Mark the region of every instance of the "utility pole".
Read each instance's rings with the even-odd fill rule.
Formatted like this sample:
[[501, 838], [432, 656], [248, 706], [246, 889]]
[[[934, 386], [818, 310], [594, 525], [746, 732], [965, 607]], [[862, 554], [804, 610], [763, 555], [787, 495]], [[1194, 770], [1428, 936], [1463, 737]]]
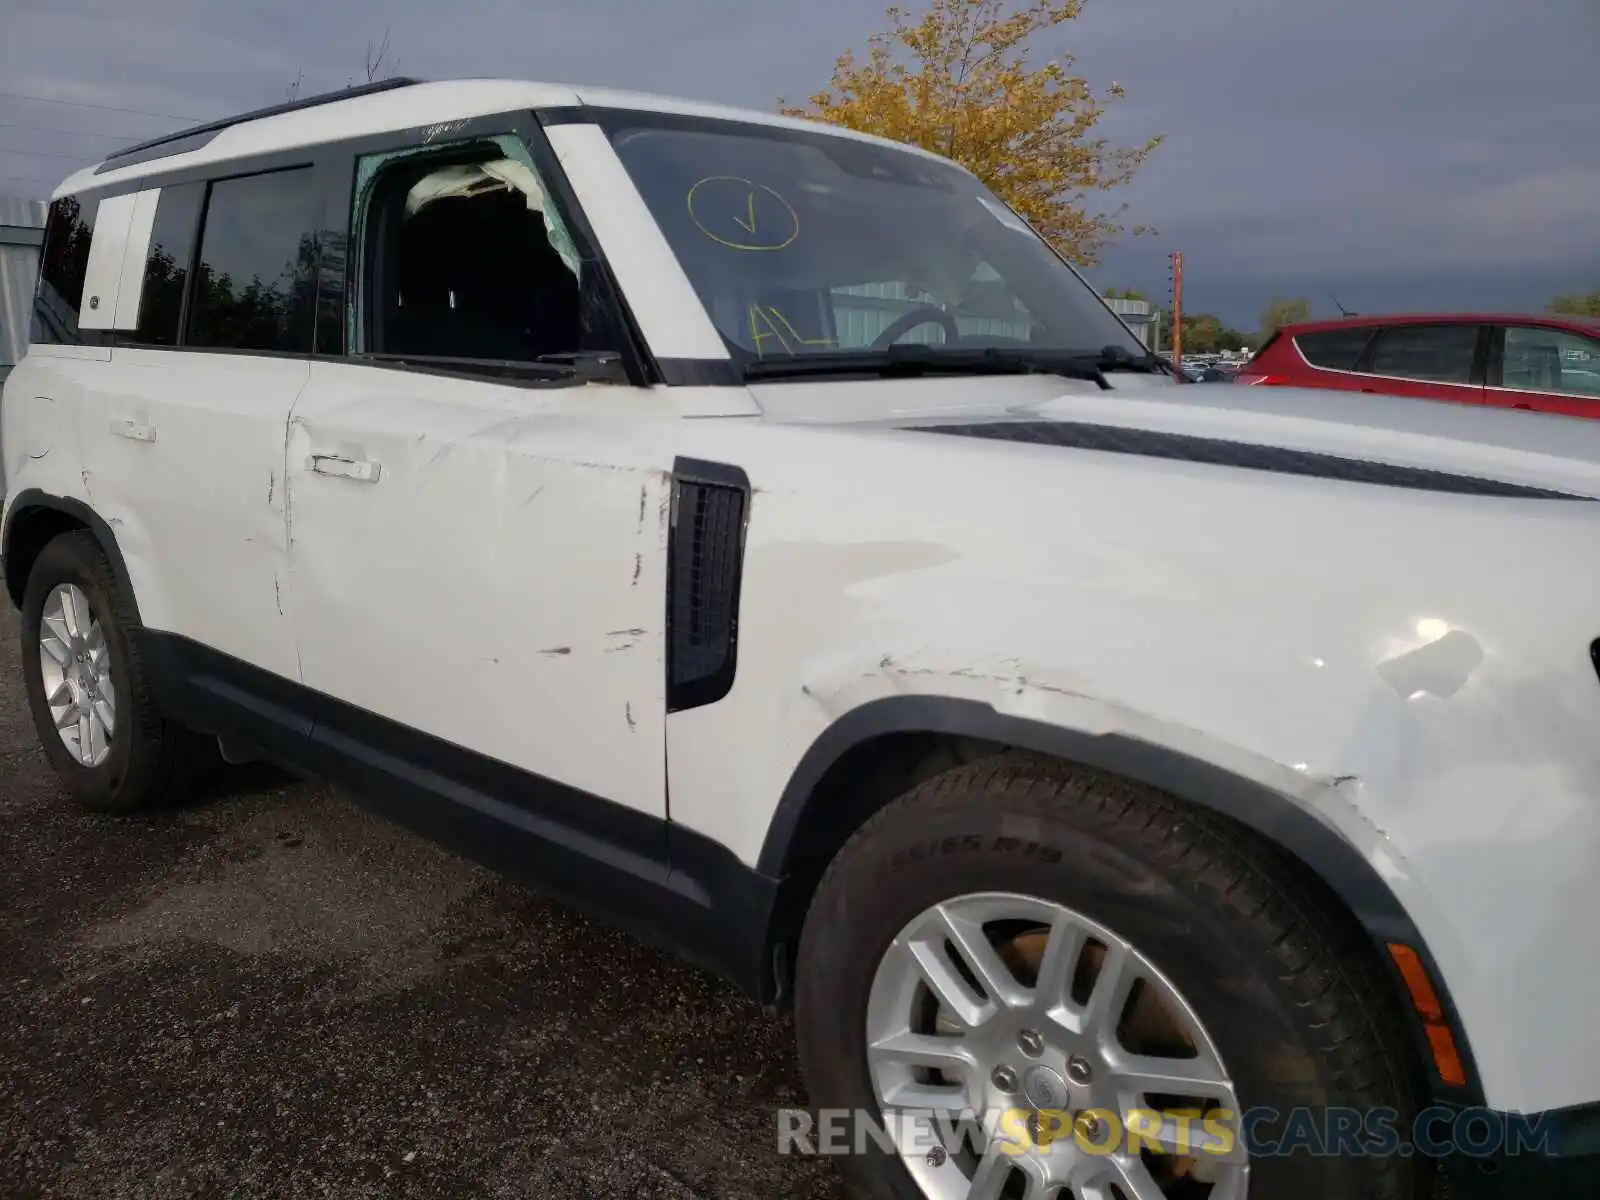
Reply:
[[1183, 337], [1182, 336], [1182, 309], [1183, 257], [1181, 251], [1173, 251], [1170, 255], [1170, 268], [1172, 307], [1172, 350], [1171, 357], [1174, 365], [1181, 367]]

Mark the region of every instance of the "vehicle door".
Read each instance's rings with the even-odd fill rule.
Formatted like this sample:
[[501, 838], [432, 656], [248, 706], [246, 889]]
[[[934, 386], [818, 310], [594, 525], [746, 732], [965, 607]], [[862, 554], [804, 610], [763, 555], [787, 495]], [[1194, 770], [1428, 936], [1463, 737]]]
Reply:
[[1439, 323], [1435, 324], [1402, 324], [1380, 327], [1367, 348], [1356, 371], [1365, 378], [1359, 391], [1467, 403], [1482, 403], [1490, 329], [1475, 323]]
[[133, 578], [145, 626], [176, 634], [287, 679], [299, 679], [294, 629], [289, 618], [283, 458], [289, 409], [308, 376], [314, 333], [317, 235], [326, 198], [317, 166], [296, 167], [179, 183], [138, 192], [125, 260], [110, 373], [96, 420], [83, 424], [88, 487], [93, 503], [114, 529]]
[[294, 408], [288, 442], [291, 572], [304, 681], [324, 699], [313, 740], [374, 765], [387, 779], [406, 772], [427, 791], [518, 821], [568, 804], [658, 819], [634, 825], [643, 841], [660, 837], [664, 816], [666, 543], [674, 425], [660, 396], [603, 367], [576, 372], [566, 364], [625, 341], [596, 261], [555, 196], [555, 168], [530, 117], [507, 115], [399, 136], [354, 152], [347, 283], [348, 353], [318, 360]]
[[1600, 339], [1552, 326], [1530, 323], [1496, 327], [1491, 348], [1487, 394], [1490, 403], [1591, 418], [1600, 416]]

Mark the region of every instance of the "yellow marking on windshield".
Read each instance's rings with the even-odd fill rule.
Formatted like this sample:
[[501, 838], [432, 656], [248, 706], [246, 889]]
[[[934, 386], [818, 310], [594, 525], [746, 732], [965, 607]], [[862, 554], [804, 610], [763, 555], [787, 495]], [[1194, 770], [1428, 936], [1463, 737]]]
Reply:
[[752, 304], [747, 308], [753, 346], [759, 358], [764, 356], [764, 340], [776, 338], [785, 353], [792, 356], [796, 353], [795, 346], [831, 346], [836, 344], [833, 339], [826, 338], [808, 339], [801, 336], [787, 318], [775, 307]]
[[[784, 341], [783, 337], [759, 306], [753, 304], [747, 309], [754, 349], [759, 357], [764, 357], [763, 343], [765, 339], [776, 338], [786, 353], [793, 355], [793, 349]], [[767, 327], [765, 333], [759, 328], [763, 324]]]
[[755, 234], [756, 226], [756, 221], [754, 209], [755, 199], [753, 190], [747, 198], [748, 220], [743, 220], [737, 217], [734, 218], [735, 222], [748, 233]]
[[783, 325], [790, 335], [801, 345], [826, 345], [830, 346], [835, 344], [834, 338], [824, 338], [808, 339], [801, 337], [781, 311], [774, 307], [769, 307], [767, 311], [779, 322]]
[[[690, 218], [705, 237], [727, 248], [745, 251], [774, 251], [783, 249], [795, 241], [800, 231], [799, 217], [792, 205], [776, 190], [743, 177], [712, 176], [699, 179], [687, 192], [686, 203]], [[756, 205], [763, 196], [771, 198], [762, 203], [759, 214]]]

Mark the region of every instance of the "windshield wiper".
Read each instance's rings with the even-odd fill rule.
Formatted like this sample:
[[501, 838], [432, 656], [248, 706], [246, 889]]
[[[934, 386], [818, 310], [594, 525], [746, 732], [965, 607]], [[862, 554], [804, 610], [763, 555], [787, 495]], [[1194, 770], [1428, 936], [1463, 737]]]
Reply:
[[1148, 351], [1136, 356], [1129, 353], [1125, 348], [1115, 345], [1107, 345], [1096, 355], [1088, 355], [1102, 371], [1132, 371], [1144, 373], [1165, 373], [1158, 358], [1152, 353]]
[[903, 343], [878, 351], [816, 353], [781, 359], [768, 359], [746, 364], [743, 375], [749, 380], [861, 375], [896, 378], [936, 375], [988, 375], [1051, 374], [1098, 383], [1101, 388], [1108, 388], [1096, 355], [992, 348], [963, 349]]

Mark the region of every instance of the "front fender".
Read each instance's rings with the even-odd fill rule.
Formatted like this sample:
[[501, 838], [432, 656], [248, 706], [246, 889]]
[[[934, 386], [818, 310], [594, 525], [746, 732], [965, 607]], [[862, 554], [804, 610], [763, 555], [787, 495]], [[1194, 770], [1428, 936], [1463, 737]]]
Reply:
[[1417, 926], [1391, 884], [1406, 877], [1405, 863], [1375, 827], [1361, 817], [1345, 790], [1352, 781], [1316, 778], [1207, 740], [1204, 735], [1125, 712], [1088, 697], [1053, 695], [1035, 684], [1008, 680], [993, 690], [976, 681], [969, 689], [880, 695], [848, 707], [813, 740], [791, 775], [774, 812], [756, 864], [764, 875], [782, 875], [794, 832], [822, 777], [848, 752], [873, 739], [899, 733], [933, 733], [997, 743], [1036, 752], [1105, 771], [1188, 800], [1248, 826], [1312, 866], [1377, 940], [1417, 941]]
[[747, 865], [771, 864], [825, 747], [857, 725], [939, 720], [938, 703], [957, 706], [972, 736], [1031, 746], [1131, 776], [1243, 820], [1309, 862], [1377, 937], [1420, 941], [1458, 1004], [1490, 1104], [1521, 1112], [1561, 1107], [1600, 1097], [1600, 1056], [1571, 1054], [1589, 1043], [1600, 980], [1571, 947], [1586, 944], [1600, 889], [1600, 695], [1587, 649], [1599, 632], [1600, 569], [1591, 553], [1600, 525], [1594, 506], [1543, 500], [1468, 496], [1009, 446], [925, 434], [696, 425], [696, 455], [741, 464], [753, 483], [735, 684], [725, 700], [668, 721], [672, 818], [729, 846]]
[[[821, 786], [832, 768], [852, 752], [895, 734], [935, 734], [1005, 745], [1092, 767], [1154, 788], [1240, 823], [1290, 853], [1335, 893], [1369, 935], [1402, 1009], [1410, 1012], [1404, 983], [1385, 948], [1394, 941], [1415, 949], [1431, 976], [1466, 1071], [1466, 1087], [1450, 1087], [1426, 1070], [1420, 1077], [1435, 1099], [1466, 1106], [1481, 1106], [1485, 1100], [1469, 1040], [1430, 945], [1393, 885], [1425, 905], [1427, 899], [1408, 886], [1404, 866], [1378, 830], [1362, 819], [1344, 790], [1352, 781], [1319, 779], [1212, 744], [1194, 731], [1168, 729], [1166, 741], [1152, 738], [1160, 723], [1116, 711], [1087, 697], [1056, 698], [1033, 685], [1006, 680], [1001, 700], [922, 693], [881, 696], [850, 708], [830, 723], [806, 750], [780, 798], [757, 864], [760, 874], [781, 880], [787, 872], [792, 847], [811, 806], [830, 802]], [[1416, 1063], [1429, 1063], [1431, 1050], [1423, 1024], [1412, 1019], [1408, 1024]]]

